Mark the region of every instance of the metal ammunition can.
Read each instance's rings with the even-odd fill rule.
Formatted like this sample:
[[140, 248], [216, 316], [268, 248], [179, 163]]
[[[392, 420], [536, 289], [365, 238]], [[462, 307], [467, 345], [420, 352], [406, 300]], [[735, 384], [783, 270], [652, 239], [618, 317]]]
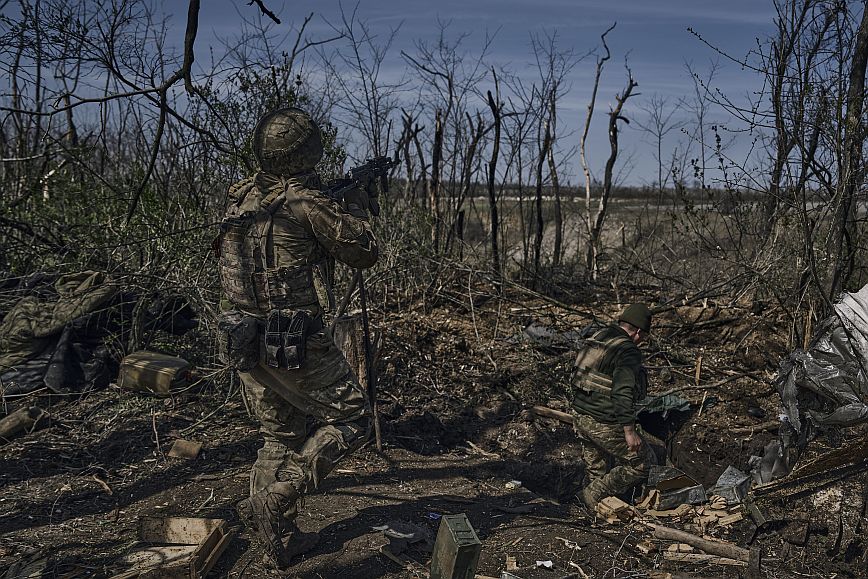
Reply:
[[474, 579], [481, 551], [481, 543], [469, 521], [466, 514], [442, 515], [432, 557], [430, 579]]

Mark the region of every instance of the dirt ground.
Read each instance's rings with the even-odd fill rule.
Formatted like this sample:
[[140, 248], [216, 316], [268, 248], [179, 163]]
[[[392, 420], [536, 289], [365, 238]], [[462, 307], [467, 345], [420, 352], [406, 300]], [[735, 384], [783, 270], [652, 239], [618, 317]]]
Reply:
[[[385, 339], [378, 365], [384, 448], [381, 454], [370, 444], [341, 465], [317, 493], [306, 497], [298, 525], [321, 533], [320, 544], [282, 576], [264, 565], [258, 540], [242, 527], [232, 506], [247, 494], [248, 474], [261, 442], [256, 421], [248, 413], [238, 388], [212, 385], [164, 400], [111, 388], [74, 400], [15, 400], [50, 405], [50, 426], [0, 446], [0, 571], [29, 561], [45, 577], [109, 577], [122, 569], [119, 561], [134, 549], [140, 515], [225, 518], [237, 533], [210, 576], [215, 577], [393, 578], [423, 576], [429, 555], [424, 546], [411, 544], [404, 567], [379, 552], [390, 540], [376, 526], [407, 523], [434, 538], [442, 514], [466, 513], [483, 544], [478, 574], [498, 578], [512, 556], [520, 578], [643, 577], [663, 572], [692, 577], [739, 577], [745, 569], [714, 564], [665, 561], [659, 552], [643, 553], [636, 544], [651, 537], [649, 529], [635, 524], [610, 524], [596, 518], [574, 500], [583, 475], [579, 444], [569, 426], [529, 412], [534, 403], [565, 410], [567, 405], [557, 384], [569, 373], [569, 352], [521, 339], [521, 330], [532, 321], [563, 331], [585, 326], [592, 308], [602, 319], [615, 314], [622, 304], [599, 299], [594, 305], [568, 305], [511, 288], [500, 299], [482, 282], [462, 294], [446, 294], [399, 309], [385, 303], [373, 316]], [[751, 428], [776, 417], [778, 401], [770, 379], [788, 348], [784, 321], [772, 310], [745, 303], [707, 303], [674, 307], [658, 315], [653, 340], [646, 350], [652, 394], [675, 390], [691, 402], [692, 409], [675, 431], [659, 432], [671, 462], [704, 484], [711, 485], [729, 464], [747, 472], [747, 460], [776, 435]], [[852, 483], [762, 506], [776, 520], [759, 530], [749, 518], [711, 534], [744, 547], [760, 547], [765, 577], [864, 576], [865, 556], [860, 537], [865, 508], [847, 508], [867, 486], [859, 474]], [[182, 438], [203, 443], [202, 452], [193, 460], [166, 457], [173, 440]], [[813, 525], [803, 546], [784, 539], [800, 520]], [[829, 511], [831, 523], [817, 522], [816, 510]], [[658, 304], [658, 296], [637, 291], [638, 297]]]

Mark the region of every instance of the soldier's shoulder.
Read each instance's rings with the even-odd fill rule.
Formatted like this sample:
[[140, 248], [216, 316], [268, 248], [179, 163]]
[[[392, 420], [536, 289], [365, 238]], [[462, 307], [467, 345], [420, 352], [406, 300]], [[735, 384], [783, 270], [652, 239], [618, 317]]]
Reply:
[[255, 180], [256, 176], [250, 176], [232, 184], [229, 188], [228, 193], [230, 200], [235, 201], [242, 198], [247, 195], [248, 192], [256, 186]]

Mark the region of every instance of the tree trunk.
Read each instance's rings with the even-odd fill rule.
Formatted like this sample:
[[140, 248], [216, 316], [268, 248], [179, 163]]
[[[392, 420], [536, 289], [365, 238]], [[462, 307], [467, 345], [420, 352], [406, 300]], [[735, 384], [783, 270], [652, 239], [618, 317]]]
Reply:
[[607, 215], [608, 205], [612, 189], [613, 170], [618, 154], [618, 130], [617, 121], [622, 120], [629, 122], [620, 115], [623, 105], [631, 95], [634, 87], [638, 86], [630, 74], [627, 87], [624, 92], [623, 96], [616, 96], [617, 105], [614, 110], [610, 112], [609, 127], [610, 155], [605, 167], [603, 189], [599, 203], [596, 219], [592, 231], [587, 256], [587, 268], [592, 277], [596, 279], [598, 272], [598, 265], [599, 245], [605, 219]]
[[436, 254], [439, 250], [440, 242], [441, 225], [440, 206], [441, 164], [444, 130], [442, 119], [442, 111], [438, 109], [435, 116], [435, 130], [432, 155], [432, 160], [431, 177], [429, 189], [429, 198], [432, 223], [432, 235], [433, 249]]
[[488, 103], [494, 119], [494, 135], [491, 155], [488, 166], [487, 184], [490, 214], [490, 237], [492, 257], [492, 268], [497, 278], [501, 278], [501, 268], [499, 255], [498, 238], [499, 219], [495, 186], [496, 170], [498, 160], [501, 134], [501, 113], [499, 101], [499, 90], [496, 73], [494, 75], [495, 89], [498, 101], [488, 90]]
[[847, 96], [847, 110], [845, 127], [844, 164], [838, 187], [840, 191], [840, 202], [834, 215], [831, 236], [833, 246], [831, 250], [834, 265], [831, 282], [826, 293], [829, 300], [834, 300], [845, 287], [851, 273], [855, 251], [856, 221], [855, 198], [864, 173], [862, 150], [864, 144], [865, 130], [863, 123], [863, 113], [865, 94], [866, 68], [868, 64], [868, 6], [863, 6], [862, 19], [858, 28], [849, 77], [849, 86]]
[[[544, 228], [542, 205], [543, 182], [542, 173], [543, 166], [545, 162], [551, 142], [550, 124], [546, 123], [542, 146], [539, 155], [536, 170], [536, 197], [535, 201], [536, 227], [534, 245], [534, 256], [533, 269], [535, 276], [539, 276], [541, 263], [541, 252]], [[535, 277], [531, 287], [536, 287], [537, 278]]]

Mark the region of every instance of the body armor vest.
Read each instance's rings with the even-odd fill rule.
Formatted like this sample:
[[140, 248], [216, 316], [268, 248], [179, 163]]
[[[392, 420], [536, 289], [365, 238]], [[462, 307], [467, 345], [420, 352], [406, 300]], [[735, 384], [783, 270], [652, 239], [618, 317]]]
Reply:
[[572, 383], [574, 388], [589, 394], [595, 391], [609, 395], [612, 390], [613, 376], [602, 371], [608, 355], [612, 354], [620, 346], [631, 341], [627, 336], [617, 336], [603, 341], [596, 339], [605, 329], [584, 340], [585, 347], [580, 350], [577, 355]]
[[273, 310], [291, 310], [299, 308], [318, 308], [319, 302], [314, 284], [314, 265], [304, 264], [294, 267], [276, 267], [273, 231], [274, 214], [286, 203], [286, 187], [273, 188], [265, 197], [253, 177], [238, 184], [233, 196], [237, 196], [237, 201], [230, 206], [220, 226], [221, 231], [218, 240], [219, 263], [218, 267], [220, 280], [226, 297], [234, 306], [252, 315], [262, 316]]

